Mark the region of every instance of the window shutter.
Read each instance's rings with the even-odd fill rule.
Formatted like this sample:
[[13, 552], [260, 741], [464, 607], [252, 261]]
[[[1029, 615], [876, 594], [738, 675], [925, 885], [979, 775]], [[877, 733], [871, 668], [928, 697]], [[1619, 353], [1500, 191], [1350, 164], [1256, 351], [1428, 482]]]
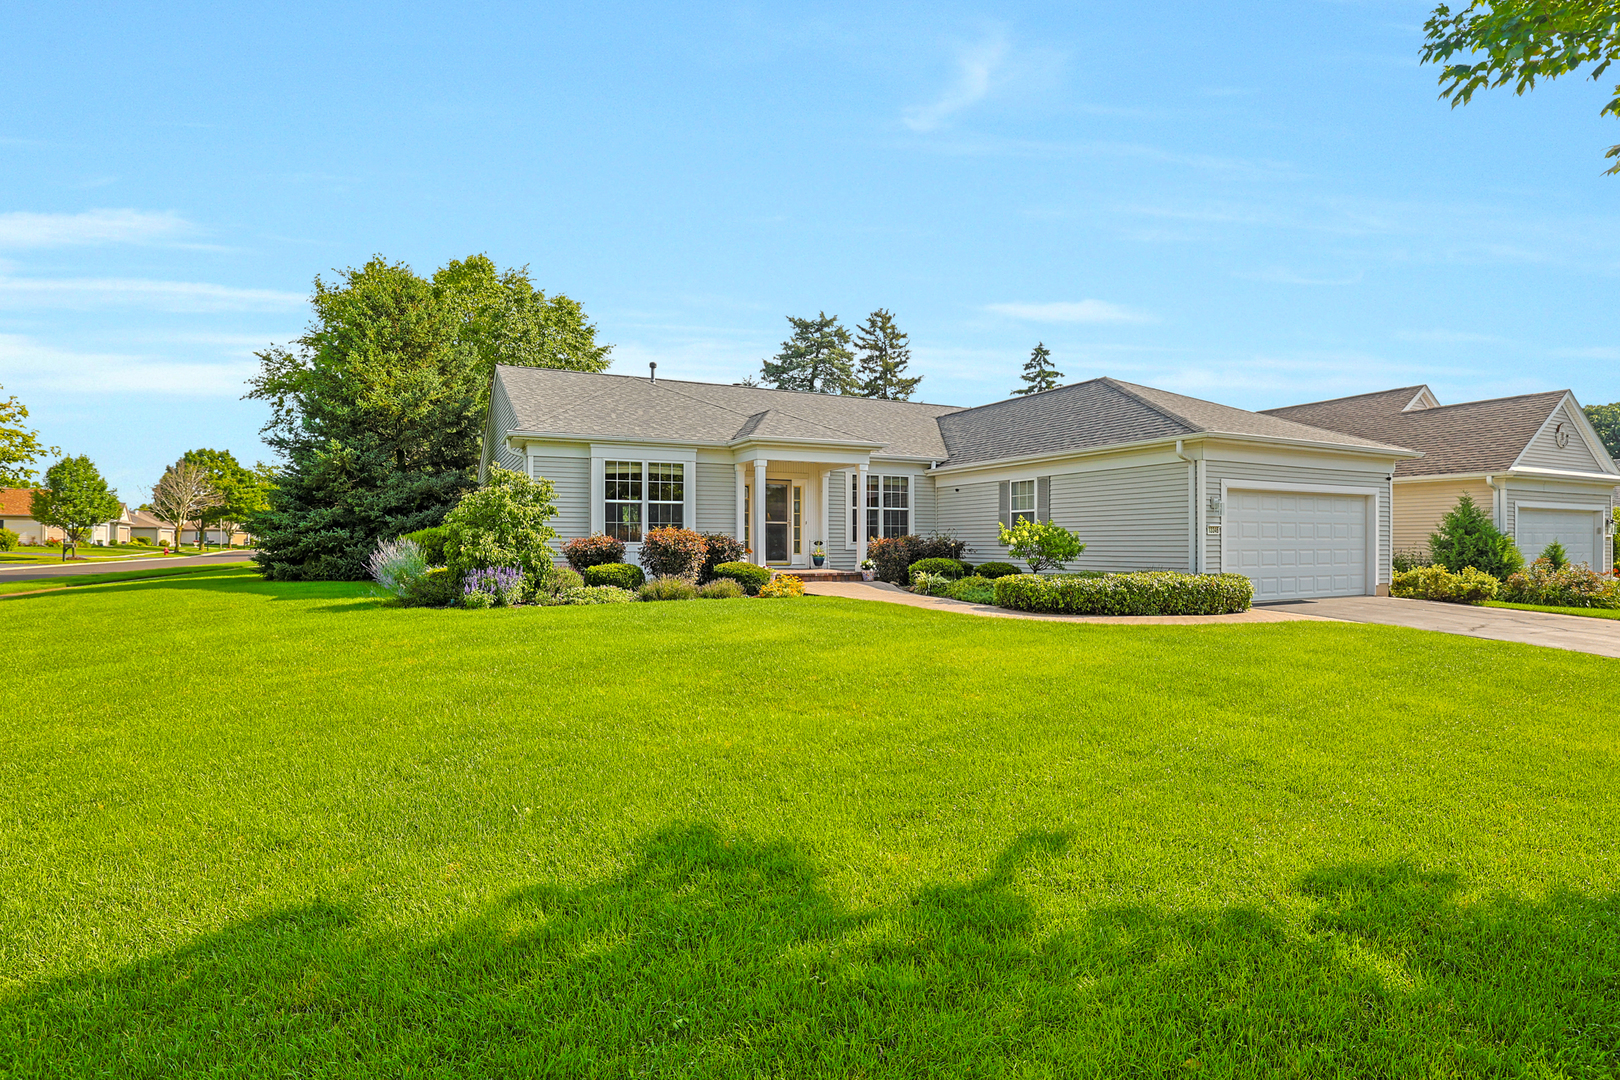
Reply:
[[1046, 476], [1037, 477], [1036, 492], [1036, 518], [1041, 521], [1051, 521], [1051, 514], [1050, 498], [1051, 494], [1051, 476]]
[[998, 524], [1003, 528], [1007, 527], [1010, 519], [1010, 482], [1004, 480], [999, 483], [999, 497]]

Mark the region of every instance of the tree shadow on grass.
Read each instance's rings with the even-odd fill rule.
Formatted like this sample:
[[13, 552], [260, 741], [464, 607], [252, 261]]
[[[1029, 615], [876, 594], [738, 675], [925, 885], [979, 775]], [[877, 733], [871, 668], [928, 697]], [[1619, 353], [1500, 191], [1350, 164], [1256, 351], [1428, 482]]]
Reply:
[[0, 998], [0, 1055], [20, 1076], [315, 1075], [442, 1076], [583, 1075], [1216, 1075], [1613, 1074], [1620, 1037], [1620, 906], [1613, 895], [1599, 900], [1565, 892], [1539, 904], [1503, 896], [1465, 903], [1455, 880], [1398, 866], [1323, 868], [1297, 883], [1297, 897], [1314, 905], [1302, 925], [1249, 907], [1170, 911], [1139, 905], [1070, 910], [1032, 884], [1064, 847], [1064, 837], [1030, 833], [1013, 844], [985, 876], [967, 883], [926, 887], [895, 904], [853, 911], [829, 895], [815, 866], [790, 844], [727, 836], [708, 826], [679, 826], [656, 834], [624, 873], [582, 890], [540, 885], [514, 891], [442, 937], [420, 943], [372, 933], [352, 911], [317, 902], [257, 918], [116, 971], [79, 975]]

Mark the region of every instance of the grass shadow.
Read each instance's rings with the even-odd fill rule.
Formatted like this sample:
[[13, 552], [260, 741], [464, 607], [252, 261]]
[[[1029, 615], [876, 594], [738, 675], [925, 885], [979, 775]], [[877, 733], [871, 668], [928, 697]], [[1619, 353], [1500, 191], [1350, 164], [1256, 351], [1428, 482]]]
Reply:
[[1185, 911], [1126, 904], [1055, 915], [1036, 883], [1065, 850], [1065, 836], [1030, 832], [1013, 843], [981, 878], [923, 888], [893, 904], [855, 911], [831, 896], [817, 867], [793, 846], [683, 824], [653, 835], [621, 875], [581, 889], [539, 884], [513, 891], [441, 937], [419, 942], [374, 933], [356, 911], [316, 901], [247, 921], [123, 968], [65, 978], [0, 997], [0, 1056], [19, 1076], [930, 1075], [1076, 1074], [1121, 1075], [1613, 1075], [1620, 1045], [1620, 903], [1563, 892], [1539, 903], [1505, 896], [1465, 901], [1457, 879], [1398, 865], [1325, 867], [1304, 877], [1294, 891], [1313, 911], [1301, 926], [1251, 906]]

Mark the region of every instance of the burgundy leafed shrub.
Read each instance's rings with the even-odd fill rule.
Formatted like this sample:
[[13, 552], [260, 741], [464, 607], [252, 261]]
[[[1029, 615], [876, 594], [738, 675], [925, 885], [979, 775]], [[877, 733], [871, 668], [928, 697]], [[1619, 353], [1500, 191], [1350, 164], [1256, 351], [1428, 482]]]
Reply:
[[912, 563], [925, 559], [947, 559], [960, 561], [962, 556], [968, 549], [965, 542], [949, 536], [939, 535], [925, 537], [907, 534], [902, 536], [867, 540], [868, 557], [874, 562], [877, 579], [905, 586], [909, 584], [908, 570]]
[[742, 561], [745, 553], [745, 545], [735, 537], [724, 533], [701, 533], [706, 549], [705, 559], [699, 581], [705, 584], [716, 579], [714, 568], [720, 564]]
[[591, 566], [620, 563], [624, 561], [625, 549], [623, 541], [599, 533], [586, 537], [577, 538], [564, 544], [560, 550], [569, 564], [576, 572], [582, 573]]
[[665, 527], [648, 530], [644, 535], [639, 561], [651, 577], [679, 577], [695, 583], [704, 566], [706, 545], [703, 537], [695, 531], [682, 528]]

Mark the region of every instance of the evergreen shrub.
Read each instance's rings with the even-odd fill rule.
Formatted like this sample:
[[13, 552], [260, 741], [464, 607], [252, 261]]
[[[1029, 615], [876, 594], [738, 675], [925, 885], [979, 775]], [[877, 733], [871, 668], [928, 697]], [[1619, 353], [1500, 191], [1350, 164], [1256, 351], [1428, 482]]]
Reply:
[[623, 563], [611, 563], [589, 566], [580, 573], [586, 587], [610, 586], [632, 591], [639, 589], [645, 580], [645, 575], [639, 567]]

